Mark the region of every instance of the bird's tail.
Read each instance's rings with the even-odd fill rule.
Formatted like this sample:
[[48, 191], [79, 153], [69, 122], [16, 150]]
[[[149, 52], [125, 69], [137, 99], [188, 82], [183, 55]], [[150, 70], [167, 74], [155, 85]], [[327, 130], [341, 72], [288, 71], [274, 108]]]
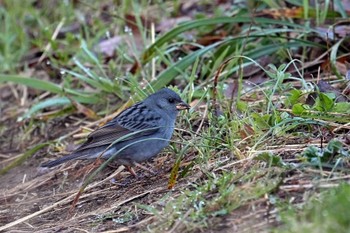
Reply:
[[82, 159], [87, 159], [80, 153], [73, 153], [62, 157], [55, 160], [46, 162], [40, 165], [42, 167], [53, 167], [61, 164], [71, 160]]

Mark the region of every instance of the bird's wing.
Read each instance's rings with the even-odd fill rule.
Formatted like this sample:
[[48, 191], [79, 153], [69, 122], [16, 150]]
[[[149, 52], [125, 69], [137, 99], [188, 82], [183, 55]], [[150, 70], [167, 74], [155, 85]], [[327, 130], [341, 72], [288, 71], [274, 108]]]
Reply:
[[[142, 136], [150, 135], [155, 133], [160, 129], [159, 125], [160, 121], [158, 120], [159, 116], [154, 114], [143, 120], [134, 114], [134, 118], [130, 114], [126, 121], [123, 117], [125, 111], [124, 111], [105, 125], [92, 132], [88, 137], [86, 142], [85, 142], [74, 152], [77, 152], [88, 149], [103, 146], [107, 146], [111, 144], [119, 138], [126, 136], [125, 138], [120, 141], [126, 141], [141, 137]], [[135, 132], [140, 131], [139, 134]], [[133, 135], [125, 136], [129, 134]]]

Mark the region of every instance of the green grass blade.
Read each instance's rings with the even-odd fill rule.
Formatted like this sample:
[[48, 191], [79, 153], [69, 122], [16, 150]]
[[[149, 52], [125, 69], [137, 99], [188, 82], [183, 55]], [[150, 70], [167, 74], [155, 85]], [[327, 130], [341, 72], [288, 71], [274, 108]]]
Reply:
[[173, 40], [175, 37], [184, 32], [195, 28], [219, 24], [245, 23], [261, 24], [266, 25], [270, 25], [289, 26], [293, 28], [297, 28], [312, 31], [312, 29], [308, 28], [305, 29], [305, 25], [300, 25], [285, 21], [263, 18], [254, 18], [254, 22], [251, 17], [216, 17], [218, 18], [204, 19], [194, 20], [181, 24], [177, 27], [171, 30], [162, 36], [153, 44], [146, 50], [142, 56], [142, 63], [144, 64], [154, 57], [157, 50], [156, 48], [159, 48], [166, 43]]
[[54, 107], [67, 105], [71, 104], [71, 102], [68, 98], [64, 97], [58, 97], [56, 98], [51, 98], [38, 103], [33, 105], [19, 120], [23, 120], [24, 119], [29, 118], [35, 113], [46, 108], [50, 107]]
[[38, 151], [43, 148], [51, 144], [49, 143], [51, 142], [47, 142], [39, 144], [28, 150], [23, 154], [15, 160], [8, 165], [2, 169], [0, 171], [0, 175], [4, 175], [6, 173], [11, 169], [17, 166], [18, 166], [23, 163], [26, 159], [30, 157]]
[[155, 90], [157, 90], [167, 85], [178, 75], [184, 70], [195, 62], [197, 58], [212, 50], [214, 48], [222, 43], [223, 42], [218, 42], [211, 45], [196, 51], [188, 55], [174, 64], [174, 65], [170, 67], [166, 70], [161, 73], [157, 78], [156, 81], [152, 82], [151, 85]]
[[0, 83], [5, 82], [10, 82], [23, 85], [37, 89], [52, 92], [50, 93], [62, 94], [64, 93], [62, 87], [51, 82], [46, 81], [24, 76], [14, 75], [0, 74]]

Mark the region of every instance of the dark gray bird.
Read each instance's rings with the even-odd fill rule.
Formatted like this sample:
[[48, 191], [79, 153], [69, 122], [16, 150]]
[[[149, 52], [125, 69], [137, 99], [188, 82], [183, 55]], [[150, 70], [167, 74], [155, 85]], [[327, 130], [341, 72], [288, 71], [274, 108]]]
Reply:
[[[104, 159], [108, 159], [119, 151], [115, 158], [118, 164], [123, 165], [134, 175], [136, 175], [131, 167], [141, 162], [148, 160], [156, 155], [169, 144], [169, 141], [172, 136], [174, 129], [176, 117], [178, 114], [179, 110], [190, 109], [189, 105], [182, 101], [178, 94], [168, 88], [164, 88], [153, 94], [152, 94], [142, 101], [125, 110], [105, 125], [101, 127], [89, 134], [87, 141], [69, 155], [65, 156], [53, 161], [50, 161], [41, 165], [43, 167], [52, 167], [61, 164], [70, 160], [93, 160], [100, 156]], [[122, 139], [109, 148], [108, 147], [118, 139]]]

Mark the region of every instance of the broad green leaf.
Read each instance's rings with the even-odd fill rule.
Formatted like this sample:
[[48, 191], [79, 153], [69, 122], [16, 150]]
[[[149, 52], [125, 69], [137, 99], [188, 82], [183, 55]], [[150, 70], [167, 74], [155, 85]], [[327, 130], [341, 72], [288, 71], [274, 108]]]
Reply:
[[298, 103], [301, 96], [302, 96], [302, 91], [300, 90], [294, 89], [290, 91], [287, 95], [287, 100], [286, 98], [285, 103], [287, 106], [291, 106]]
[[296, 115], [300, 115], [304, 113], [305, 109], [303, 106], [304, 105], [300, 103], [296, 103], [298, 104], [293, 105], [292, 109], [292, 113]]
[[334, 102], [328, 95], [323, 93], [319, 93], [318, 98], [316, 100], [315, 108], [321, 111], [330, 111], [332, 108], [334, 104]]

